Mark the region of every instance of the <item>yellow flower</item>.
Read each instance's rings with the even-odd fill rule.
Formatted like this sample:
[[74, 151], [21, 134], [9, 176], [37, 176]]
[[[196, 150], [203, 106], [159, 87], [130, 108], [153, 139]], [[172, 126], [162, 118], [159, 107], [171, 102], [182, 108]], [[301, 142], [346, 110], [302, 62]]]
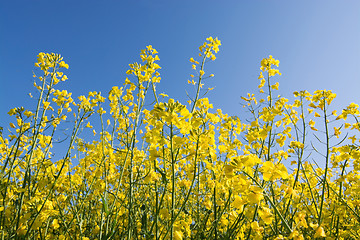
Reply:
[[279, 86], [279, 84], [277, 81], [276, 84], [272, 85], [271, 88], [273, 89], [278, 90]]
[[59, 228], [60, 226], [58, 222], [58, 219], [54, 219], [52, 223], [52, 226], [55, 230]]
[[259, 223], [257, 222], [252, 222], [250, 225], [252, 229], [256, 232], [260, 232], [264, 230], [264, 228], [259, 226]]
[[182, 240], [183, 239], [183, 235], [181, 231], [178, 230], [174, 232], [174, 239], [177, 240]]
[[245, 202], [244, 201], [241, 197], [237, 195], [236, 197], [235, 195], [235, 198], [233, 202], [233, 206], [241, 211], [242, 211], [243, 207]]
[[334, 134], [338, 139], [339, 137], [339, 136], [341, 133], [340, 128], [338, 128], [334, 127]]
[[96, 225], [92, 232], [92, 234], [96, 235], [97, 234], [100, 232], [100, 227], [97, 225]]
[[70, 66], [63, 61], [62, 60], [59, 64], [59, 67], [62, 68], [67, 68], [68, 70], [69, 67]]
[[304, 239], [303, 235], [298, 232], [300, 231], [294, 230], [289, 236], [290, 239], [297, 240], [302, 240]]
[[304, 144], [297, 141], [291, 141], [290, 144], [290, 148], [296, 148], [303, 149], [304, 148]]
[[11, 116], [16, 114], [16, 112], [17, 108], [14, 108], [12, 109], [8, 112], [9, 113], [7, 114]]
[[192, 58], [191, 57], [189, 61], [196, 64], [198, 64], [200, 63], [196, 61]]
[[323, 227], [319, 226], [321, 227], [319, 227], [316, 229], [314, 237], [316, 238], [319, 237], [326, 237], [325, 231], [324, 231]]
[[225, 176], [228, 178], [232, 178], [234, 176], [233, 169], [234, 171], [234, 167], [230, 165], [225, 165], [224, 172], [225, 172]]
[[282, 163], [277, 163], [279, 164], [275, 165], [270, 161], [267, 161], [263, 163], [263, 165], [260, 170], [263, 174], [263, 180], [268, 181], [270, 180], [271, 181], [281, 178], [283, 179], [287, 179], [288, 177], [287, 169], [286, 168]]
[[262, 220], [267, 224], [271, 224], [273, 220], [274, 219], [270, 209], [265, 207], [261, 208], [263, 209], [259, 209], [259, 215]]
[[26, 110], [24, 113], [25, 116], [30, 117], [34, 115], [35, 114], [30, 111]]
[[264, 198], [262, 193], [260, 192], [250, 192], [248, 195], [248, 199], [250, 203], [255, 204], [259, 204], [262, 199]]

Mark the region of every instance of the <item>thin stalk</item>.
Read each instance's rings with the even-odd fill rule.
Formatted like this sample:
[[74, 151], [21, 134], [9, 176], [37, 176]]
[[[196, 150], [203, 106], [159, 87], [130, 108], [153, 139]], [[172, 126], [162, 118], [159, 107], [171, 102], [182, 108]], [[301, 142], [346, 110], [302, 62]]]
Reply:
[[[171, 217], [172, 221], [174, 219], [175, 211], [175, 161], [174, 157], [173, 140], [173, 125], [171, 122], [170, 129], [170, 144], [171, 162], [171, 173], [172, 183], [171, 202]], [[173, 238], [173, 224], [171, 224], [170, 235], [170, 240], [174, 239]]]
[[[27, 181], [29, 186], [28, 187], [30, 192], [31, 176], [31, 161], [33, 157], [34, 151], [36, 144], [37, 139], [40, 132], [41, 124], [46, 112], [46, 109], [44, 109], [38, 126], [37, 129], [34, 127], [34, 128], [32, 136], [33, 136], [32, 141], [32, 145], [30, 149], [30, 154], [26, 161], [27, 163], [22, 188], [25, 189]], [[46, 74], [44, 74], [42, 87], [39, 99], [37, 105], [37, 107], [34, 119], [35, 123], [35, 127], [37, 122], [37, 121], [40, 110], [42, 97], [43, 96], [46, 84]], [[16, 229], [18, 229], [19, 228], [20, 218], [22, 211], [22, 207], [24, 199], [25, 193], [26, 192], [21, 192], [20, 197], [20, 204], [19, 204], [17, 220], [16, 225]], [[53, 70], [52, 78], [51, 78], [48, 90], [45, 98], [46, 100], [44, 101], [47, 101], [51, 92], [54, 78], [56, 70], [56, 67], [54, 67]], [[30, 195], [29, 198], [31, 197]], [[17, 232], [16, 235], [17, 237]]]
[[[340, 237], [338, 236], [339, 234], [339, 230], [340, 216], [337, 216], [336, 229], [336, 238]], [[338, 193], [340, 200], [342, 196], [342, 189], [343, 181], [341, 181], [339, 185], [340, 185], [339, 188], [339, 195]], [[342, 170], [341, 174], [341, 178], [343, 177], [345, 170], [346, 165], [348, 160], [345, 160]]]
[[[195, 109], [196, 104], [198, 99], [201, 87], [202, 75], [199, 74], [199, 77], [198, 82], [196, 95], [195, 97], [191, 111], [192, 114]], [[200, 71], [201, 72], [203, 71], [205, 64], [206, 56], [209, 50], [207, 50], [204, 54], [204, 56], [202, 60]]]
[[84, 116], [82, 116], [77, 126], [75, 125], [68, 149], [62, 164], [58, 173], [55, 177], [55, 178], [49, 191], [38, 212], [35, 216], [29, 227], [25, 235], [25, 239], [30, 232], [29, 231], [43, 208], [44, 208], [45, 204], [52, 193], [59, 178], [63, 169], [64, 169], [66, 161], [70, 159], [70, 152], [78, 132], [80, 125], [84, 118]]
[[[173, 224], [176, 220], [180, 213], [183, 211], [193, 189], [195, 180], [196, 180], [196, 176], [197, 160], [199, 148], [199, 137], [197, 140], [195, 153], [194, 162], [194, 173], [193, 178], [191, 183], [190, 188], [188, 191], [186, 196], [185, 197], [184, 201], [181, 206], [178, 212], [171, 221], [170, 225], [172, 226]], [[166, 237], [171, 229], [169, 228], [168, 227], [165, 233], [165, 234], [162, 239], [166, 239]], [[161, 231], [160, 236], [162, 233]], [[162, 230], [163, 231], [165, 228]]]
[[322, 216], [323, 206], [325, 198], [325, 188], [327, 180], [328, 167], [329, 157], [330, 148], [328, 124], [327, 120], [326, 105], [326, 100], [324, 97], [324, 105], [323, 107], [325, 128], [326, 138], [326, 161], [325, 170], [322, 188], [322, 193], [320, 206], [318, 222], [320, 226], [322, 221]]

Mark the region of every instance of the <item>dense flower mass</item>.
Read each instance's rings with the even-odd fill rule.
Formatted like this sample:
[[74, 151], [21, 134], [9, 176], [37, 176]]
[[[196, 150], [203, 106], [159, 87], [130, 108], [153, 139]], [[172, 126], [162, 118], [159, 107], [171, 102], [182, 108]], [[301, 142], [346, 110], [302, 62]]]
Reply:
[[[247, 119], [227, 115], [220, 110], [213, 110], [213, 106], [205, 96], [203, 79], [215, 76], [204, 72], [206, 62], [215, 60], [221, 42], [209, 36], [200, 48], [199, 58], [189, 58], [193, 71], [189, 84], [195, 85], [196, 92], [189, 102], [184, 104], [156, 91], [156, 85], [161, 80], [158, 52], [150, 45], [140, 53], [141, 62], [131, 64], [123, 87], [114, 86], [106, 97], [95, 91], [74, 99], [69, 91], [57, 89], [57, 84], [68, 79], [62, 71], [69, 67], [59, 54], [40, 53], [35, 64], [41, 76], [34, 75], [37, 104], [33, 112], [22, 107], [11, 109], [8, 114], [14, 117], [7, 134], [0, 133], [0, 239], [133, 239], [297, 239], [360, 239], [360, 186], [359, 106], [352, 103], [338, 115], [330, 106], [336, 95], [329, 90], [319, 90], [312, 94], [306, 91], [295, 92], [293, 101], [274, 93], [280, 86], [274, 79], [280, 76], [279, 61], [270, 56], [261, 61], [259, 94], [249, 94], [241, 99], [250, 114]], [[55, 143], [62, 146], [63, 152], [53, 153]], [[63, 139], [63, 126], [67, 126], [67, 138]]]

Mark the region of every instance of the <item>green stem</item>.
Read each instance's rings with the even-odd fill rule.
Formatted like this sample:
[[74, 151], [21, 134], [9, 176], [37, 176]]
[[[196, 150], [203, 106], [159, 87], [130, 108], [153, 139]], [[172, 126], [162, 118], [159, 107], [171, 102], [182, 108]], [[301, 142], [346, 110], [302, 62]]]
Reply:
[[326, 159], [325, 172], [322, 187], [322, 191], [320, 207], [318, 222], [320, 226], [322, 221], [322, 216], [323, 206], [325, 198], [325, 188], [327, 180], [328, 167], [330, 147], [329, 136], [328, 123], [326, 111], [326, 99], [324, 99], [324, 104], [323, 108], [325, 124], [326, 142]]
[[[196, 97], [195, 97], [191, 111], [191, 113], [193, 113], [195, 109], [196, 104], [198, 99], [201, 87], [202, 75], [199, 74], [199, 76], [197, 88]], [[200, 72], [204, 71], [203, 70], [205, 65], [206, 56], [209, 50], [207, 50], [204, 54], [204, 58], [203, 56]]]

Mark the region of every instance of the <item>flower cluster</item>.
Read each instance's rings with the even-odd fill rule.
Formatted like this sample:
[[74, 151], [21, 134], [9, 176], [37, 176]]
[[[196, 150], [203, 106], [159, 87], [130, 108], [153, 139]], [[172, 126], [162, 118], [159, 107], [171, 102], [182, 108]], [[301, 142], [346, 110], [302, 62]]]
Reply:
[[[151, 45], [140, 52], [141, 63], [131, 63], [123, 87], [114, 86], [106, 97], [94, 91], [74, 99], [69, 91], [56, 89], [55, 85], [68, 78], [60, 70], [68, 67], [59, 54], [40, 53], [36, 65], [43, 74], [33, 83], [37, 90], [37, 104], [34, 112], [21, 107], [12, 109], [7, 113], [14, 117], [7, 135], [0, 133], [0, 234], [2, 239], [172, 239], [297, 239], [360, 239], [360, 198], [358, 193], [360, 189], [359, 105], [352, 103], [337, 116], [331, 105], [336, 95], [330, 91], [315, 91], [313, 95], [306, 91], [294, 92], [294, 101], [273, 93], [279, 89], [279, 82], [273, 83], [273, 78], [280, 76], [279, 61], [270, 56], [261, 61], [259, 95], [251, 94], [242, 98], [250, 114], [247, 119], [227, 115], [220, 110], [214, 110], [210, 100], [201, 94], [205, 72], [206, 60], [214, 60], [221, 44], [217, 38], [209, 37], [200, 48], [199, 59], [189, 58], [196, 75], [188, 82], [195, 85], [195, 93], [187, 105], [155, 91], [160, 79], [157, 51]], [[63, 128], [69, 129], [64, 138]]]

